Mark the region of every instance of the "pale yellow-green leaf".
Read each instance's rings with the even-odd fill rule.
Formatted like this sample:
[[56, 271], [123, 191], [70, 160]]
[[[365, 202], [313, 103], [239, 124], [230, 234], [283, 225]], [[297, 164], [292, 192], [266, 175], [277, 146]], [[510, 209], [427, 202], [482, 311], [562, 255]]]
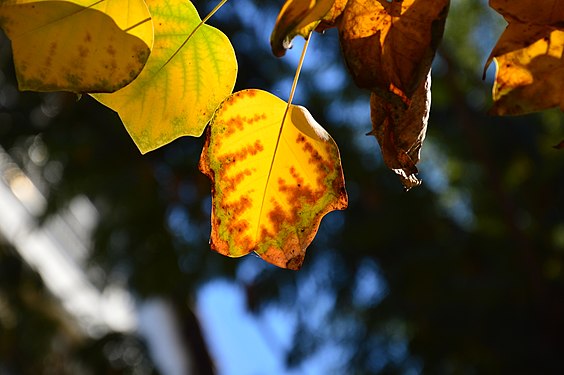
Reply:
[[234, 257], [242, 256], [254, 251], [262, 258], [271, 263], [283, 268], [298, 269], [304, 260], [305, 252], [317, 232], [322, 217], [330, 211], [347, 208], [347, 198], [338, 148], [332, 138], [313, 118], [305, 108], [291, 105], [282, 127], [287, 103], [271, 94], [261, 90], [244, 90], [234, 94], [221, 105], [210, 125], [199, 168], [212, 179], [212, 217], [211, 248], [222, 254]]
[[296, 35], [300, 35], [306, 38], [333, 6], [336, 0], [287, 0], [283, 6], [279, 14], [274, 28], [271, 35], [271, 47], [274, 54], [279, 57], [285, 54], [286, 49], [291, 48], [291, 41]]
[[12, 42], [15, 67], [20, 90], [91, 92], [112, 92], [131, 82], [141, 71], [149, 55], [153, 40], [153, 33], [151, 19], [145, 3], [141, 0], [108, 0], [52, 1], [10, 0], [0, 3], [0, 25]]
[[219, 104], [232, 92], [237, 74], [237, 64], [234, 51], [227, 37], [220, 31], [208, 25], [199, 27], [201, 20], [193, 4], [185, 0], [151, 0], [146, 2], [153, 18], [155, 40], [153, 50], [142, 72], [134, 82], [115, 93], [92, 95], [99, 101], [117, 112], [130, 135], [142, 153], [156, 149], [182, 136], [200, 136]]

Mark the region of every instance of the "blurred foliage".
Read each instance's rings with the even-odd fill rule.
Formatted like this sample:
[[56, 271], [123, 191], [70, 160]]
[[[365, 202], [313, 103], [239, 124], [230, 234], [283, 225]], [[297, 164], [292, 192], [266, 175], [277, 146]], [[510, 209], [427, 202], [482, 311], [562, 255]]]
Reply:
[[[293, 347], [287, 354], [288, 366], [295, 366], [323, 351], [334, 351], [335, 373], [351, 374], [402, 373], [448, 374], [533, 373], [553, 374], [564, 373], [564, 187], [564, 153], [551, 147], [564, 139], [564, 117], [560, 111], [505, 118], [487, 116], [491, 80], [481, 81], [483, 62], [504, 24], [483, 1], [453, 1], [444, 39], [434, 66], [432, 107], [427, 142], [422, 150], [421, 186], [405, 194], [395, 176], [384, 168], [375, 140], [363, 135], [370, 130], [368, 93], [355, 88], [346, 77], [334, 29], [314, 37], [294, 101], [307, 107], [339, 144], [350, 202], [347, 211], [331, 213], [323, 221], [302, 270], [296, 273], [265, 265], [252, 258], [233, 260], [209, 251], [209, 181], [196, 168], [203, 140], [186, 138], [141, 157], [116, 115], [86, 96], [78, 100], [70, 94], [17, 93], [8, 41], [0, 41], [0, 143], [25, 170], [39, 172], [48, 185], [49, 215], [63, 208], [75, 195], [84, 194], [94, 202], [100, 214], [91, 262], [102, 268], [104, 281], [125, 280], [139, 298], [158, 295], [174, 300], [184, 318], [189, 315], [199, 285], [217, 277], [232, 279], [246, 287], [248, 309], [258, 315], [267, 306], [277, 306], [298, 316]], [[236, 89], [255, 87], [270, 90], [283, 98], [288, 94], [297, 58], [292, 51], [282, 60], [271, 57], [267, 37], [282, 1], [265, 4], [250, 0], [228, 3], [210, 22], [231, 37], [241, 67]], [[64, 325], [25, 302], [9, 302], [12, 312], [22, 317], [12, 329], [0, 318], [0, 371], [14, 363], [8, 374], [35, 373], [47, 356], [55, 355], [57, 337], [64, 336]], [[117, 340], [124, 345], [141, 345], [129, 337], [92, 339], [87, 343], [65, 344], [85, 373], [125, 373], [154, 370], [146, 357], [136, 364], [112, 362], [103, 340]], [[44, 295], [40, 279], [21, 264], [11, 251], [3, 250], [0, 262], [0, 293], [13, 299], [26, 287]], [[30, 147], [41, 142], [49, 156], [37, 166], [30, 158]], [[202, 15], [215, 4], [197, 0], [196, 6]], [[29, 337], [22, 333], [32, 329], [35, 334]]]
[[73, 323], [73, 319], [44, 287], [40, 276], [29, 268], [17, 255], [16, 250], [0, 242], [0, 374], [123, 374], [148, 375], [154, 373], [153, 366], [149, 360], [144, 343], [136, 336], [110, 333], [94, 339], [85, 337]]

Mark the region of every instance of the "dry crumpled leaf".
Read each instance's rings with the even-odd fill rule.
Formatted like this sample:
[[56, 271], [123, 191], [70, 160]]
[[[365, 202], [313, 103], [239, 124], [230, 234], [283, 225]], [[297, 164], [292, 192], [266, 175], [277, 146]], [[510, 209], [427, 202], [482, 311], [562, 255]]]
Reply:
[[416, 177], [418, 171], [416, 165], [420, 159], [420, 150], [425, 137], [431, 102], [431, 74], [430, 69], [426, 80], [421, 82], [418, 88], [413, 95], [410, 105], [406, 107], [403, 103], [391, 102], [372, 92], [370, 101], [371, 109], [371, 117], [373, 129], [369, 134], [374, 135], [378, 140], [386, 166], [397, 174], [407, 190], [419, 185], [421, 181]]
[[531, 0], [490, 0], [490, 6], [500, 13], [508, 21], [508, 25], [492, 51], [484, 69], [494, 60], [497, 68], [493, 91], [494, 104], [490, 112], [499, 115], [517, 115], [558, 106], [564, 110], [564, 96], [562, 89], [564, 82], [564, 62], [563, 58], [564, 42], [564, 4], [558, 0], [548, 0], [540, 2]]
[[[433, 59], [444, 30], [444, 25], [450, 4], [450, 0], [411, 0], [397, 1], [375, 0], [348, 0], [343, 13], [338, 15], [338, 10], [331, 14], [339, 30], [340, 40], [346, 62], [356, 84], [360, 87], [371, 90], [371, 114], [373, 130], [369, 133], [377, 137], [386, 165], [397, 174], [407, 190], [420, 184], [420, 180], [416, 177], [420, 150], [425, 136], [430, 106], [430, 70]], [[324, 25], [331, 26], [329, 19]]]
[[449, 0], [409, 0], [389, 2], [385, 0], [349, 0], [338, 24], [341, 44], [346, 61], [355, 82], [359, 87], [366, 88], [376, 92], [383, 97], [390, 97], [390, 92], [399, 96], [407, 103], [428, 72], [438, 44], [442, 36], [449, 4]]
[[332, 7], [336, 0], [287, 0], [280, 12], [271, 35], [271, 47], [274, 55], [280, 57], [284, 55], [287, 49], [291, 48], [291, 41], [297, 35], [301, 35], [306, 39], [313, 29], [315, 29], [321, 20]]

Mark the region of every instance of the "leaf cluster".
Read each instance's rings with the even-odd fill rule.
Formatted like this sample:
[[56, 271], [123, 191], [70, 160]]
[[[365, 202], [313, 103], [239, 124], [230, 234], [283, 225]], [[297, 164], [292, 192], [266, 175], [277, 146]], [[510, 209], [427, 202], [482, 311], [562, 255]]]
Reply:
[[[306, 109], [292, 104], [300, 70], [312, 32], [336, 28], [346, 65], [355, 84], [371, 92], [370, 104], [373, 135], [378, 139], [386, 166], [397, 174], [407, 190], [420, 184], [417, 166], [427, 129], [431, 103], [431, 66], [442, 37], [450, 0], [288, 0], [281, 9], [270, 39], [274, 56], [283, 56], [296, 35], [304, 36], [306, 42], [287, 102], [259, 89], [248, 89], [233, 93], [238, 69], [234, 50], [227, 35], [205, 23], [226, 1], [222, 1], [202, 20], [192, 2], [176, 0], [35, 1], [31, 0], [4, 0], [0, 5], [0, 25], [12, 42], [17, 77], [20, 90], [67, 91], [90, 94], [102, 104], [116, 111], [140, 151], [144, 153], [157, 149], [182, 136], [200, 136], [207, 130], [199, 167], [212, 181], [212, 216], [211, 247], [222, 254], [236, 257], [254, 252], [267, 261], [283, 268], [298, 269], [302, 265], [306, 250], [316, 234], [322, 218], [330, 211], [346, 208], [348, 202], [339, 152], [336, 143]], [[564, 15], [556, 0], [538, 4], [529, 0], [510, 1], [490, 0], [490, 6], [506, 18], [508, 26], [491, 54], [486, 67], [494, 60], [497, 70], [493, 91], [494, 114], [519, 114], [557, 106], [564, 108], [559, 88], [561, 84]]]

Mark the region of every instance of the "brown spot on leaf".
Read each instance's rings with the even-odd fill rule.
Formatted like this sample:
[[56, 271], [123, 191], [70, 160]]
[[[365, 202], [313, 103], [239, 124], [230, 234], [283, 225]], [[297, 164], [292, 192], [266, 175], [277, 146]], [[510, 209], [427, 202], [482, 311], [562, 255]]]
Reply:
[[85, 58], [87, 57], [89, 53], [89, 49], [87, 47], [83, 46], [79, 46], [78, 49], [79, 55], [81, 58]]
[[[226, 175], [222, 181], [225, 187], [224, 186], [223, 192], [226, 196], [236, 190], [237, 186], [242, 182], [244, 178], [252, 175], [252, 173], [250, 169], [246, 169], [231, 177]], [[231, 161], [234, 163], [236, 160]]]
[[301, 267], [305, 258], [303, 254], [300, 254], [288, 260], [288, 262], [286, 264], [286, 268], [290, 269], [291, 270], [299, 270]]
[[49, 46], [49, 55], [52, 56], [55, 54], [58, 46], [57, 42], [51, 42]]
[[297, 216], [294, 212], [294, 214], [287, 215], [279, 203], [275, 202], [274, 205], [274, 209], [270, 210], [267, 216], [273, 228], [274, 233], [276, 234], [280, 233], [284, 225], [289, 224], [291, 225], [295, 220], [295, 216]]
[[243, 131], [246, 125], [251, 125], [256, 122], [263, 120], [267, 117], [265, 113], [260, 114], [256, 113], [253, 117], [249, 117], [243, 116], [238, 115], [229, 119], [225, 123], [226, 128], [225, 133], [226, 137], [230, 136], [237, 131]]
[[247, 96], [251, 98], [255, 97], [256, 95], [256, 90], [246, 90], [241, 93], [241, 97], [243, 97]]

